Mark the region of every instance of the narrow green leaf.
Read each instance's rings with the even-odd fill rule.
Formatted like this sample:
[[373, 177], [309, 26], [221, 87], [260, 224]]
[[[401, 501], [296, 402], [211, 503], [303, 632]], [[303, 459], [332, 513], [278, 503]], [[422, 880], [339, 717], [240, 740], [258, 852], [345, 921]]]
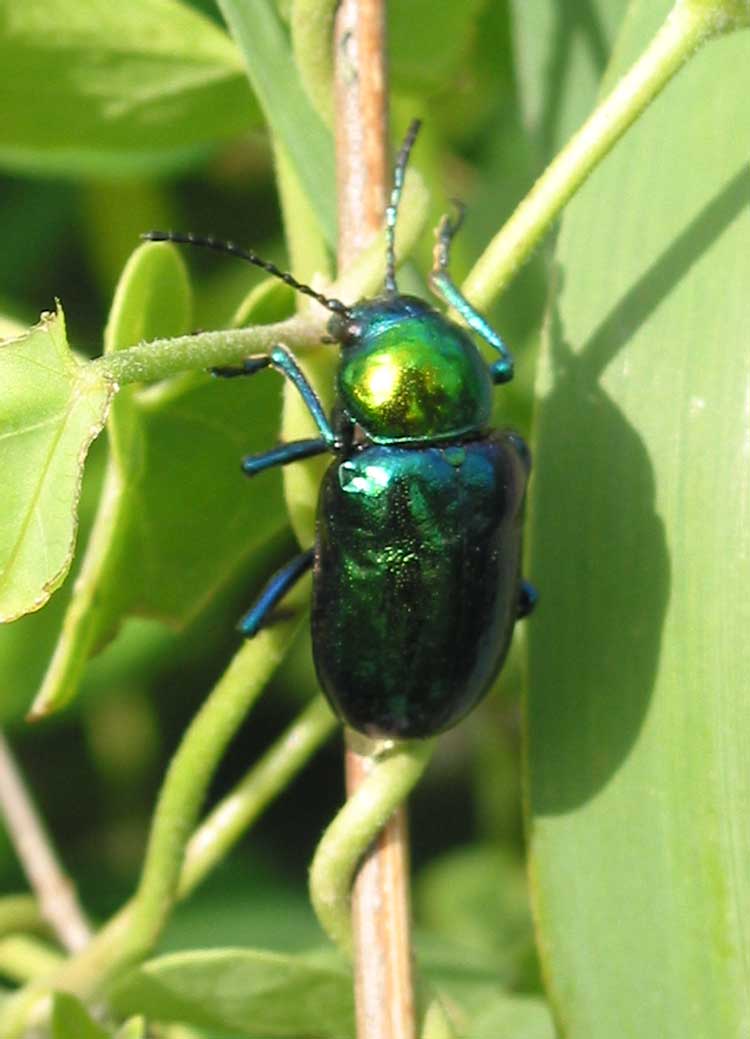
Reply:
[[71, 563], [76, 532], [76, 514], [84, 461], [90, 444], [103, 426], [114, 387], [85, 364], [78, 363], [67, 344], [63, 312], [59, 307], [55, 315], [47, 315], [24, 336], [0, 344], [0, 460], [6, 492], [0, 523], [0, 620], [8, 621], [41, 607], [63, 580]]
[[629, 0], [591, 0], [583, 5], [579, 0], [545, 0], [531, 4], [524, 0], [512, 0], [512, 16], [514, 51], [521, 108], [525, 124], [535, 143], [538, 159], [548, 163], [579, 127], [594, 106], [616, 34], [624, 18]]
[[92, 1020], [87, 1011], [80, 1001], [70, 994], [62, 992], [56, 992], [53, 998], [52, 1025], [52, 1039], [108, 1039], [107, 1032]]
[[332, 137], [310, 102], [302, 86], [292, 57], [290, 44], [273, 3], [269, 0], [254, 0], [251, 5], [244, 0], [217, 0], [233, 35], [245, 56], [247, 75], [273, 132], [280, 142], [293, 167], [329, 245], [333, 247], [336, 241], [335, 177]]
[[326, 125], [332, 125], [334, 116], [333, 91], [333, 30], [337, 5], [336, 0], [293, 0], [291, 12], [291, 34], [295, 60], [300, 77], [310, 99]]
[[248, 949], [195, 950], [166, 956], [148, 962], [132, 972], [116, 985], [111, 996], [112, 1006], [121, 1013], [143, 1013], [151, 1020], [163, 1022], [177, 1021], [205, 1029], [227, 1029], [238, 1035], [259, 1039], [278, 1037], [296, 1039], [304, 1034], [321, 1039], [353, 1039], [354, 1029], [351, 974], [343, 967], [324, 966], [313, 960]]
[[[746, 34], [713, 41], [687, 65], [586, 184], [565, 215], [557, 255], [559, 293], [538, 383], [539, 405], [532, 492], [531, 575], [542, 591], [538, 613], [529, 621], [530, 663], [528, 775], [532, 876], [542, 956], [561, 1027], [568, 1039], [643, 1037], [721, 1039], [745, 1035], [750, 1012], [746, 925], [750, 913], [749, 760], [747, 753], [750, 602], [750, 486], [748, 458], [750, 172], [748, 165], [750, 66]], [[636, 0], [617, 46], [614, 73], [632, 61], [671, 6], [666, 0]]]
[[182, 154], [241, 133], [258, 120], [258, 109], [242, 75], [242, 60], [226, 34], [209, 19], [179, 0], [131, 0], [126, 4], [89, 0], [84, 6], [74, 0], [28, 0], [22, 4], [0, 0], [0, 61], [3, 71], [3, 89], [0, 93], [0, 163], [10, 167], [64, 172], [103, 171], [126, 155], [164, 155], [172, 149]]
[[[321, 279], [329, 282], [331, 275], [331, 262], [326, 242], [317, 213], [317, 206], [311, 203], [294, 165], [289, 159], [283, 145], [274, 137], [274, 154], [277, 184], [283, 217], [284, 233], [289, 259], [289, 265], [298, 280], [311, 284], [319, 283]], [[304, 297], [296, 294], [298, 308], [310, 303], [303, 304]]]

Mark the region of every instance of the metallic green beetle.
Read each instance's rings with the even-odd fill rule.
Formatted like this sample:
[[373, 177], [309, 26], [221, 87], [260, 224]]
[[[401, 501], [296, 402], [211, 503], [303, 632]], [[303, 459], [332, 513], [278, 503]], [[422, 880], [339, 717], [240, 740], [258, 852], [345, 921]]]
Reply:
[[396, 161], [393, 188], [386, 216], [387, 273], [383, 295], [349, 306], [318, 293], [254, 254], [211, 238], [152, 231], [148, 239], [190, 242], [242, 257], [316, 299], [333, 313], [327, 330], [342, 352], [337, 377], [337, 404], [331, 421], [292, 355], [282, 346], [217, 374], [225, 376], [252, 374], [270, 365], [296, 385], [321, 434], [317, 438], [292, 442], [243, 460], [247, 475], [327, 451], [336, 455], [324, 477], [319, 500], [315, 546], [288, 562], [270, 581], [238, 627], [247, 638], [254, 636], [282, 597], [310, 566], [314, 569], [312, 625], [314, 659], [319, 680], [333, 708], [349, 726], [372, 737], [425, 738], [452, 726], [481, 700], [504, 661], [515, 620], [531, 611], [537, 594], [520, 576], [522, 511], [530, 463], [529, 451], [517, 433], [490, 429], [492, 385], [512, 379], [512, 360], [502, 340], [460, 293], [448, 274], [450, 242], [462, 220], [444, 218], [438, 230], [431, 285], [501, 357], [488, 368], [468, 332], [419, 298], [398, 294], [395, 277], [394, 233], [405, 168], [420, 124], [412, 123]]

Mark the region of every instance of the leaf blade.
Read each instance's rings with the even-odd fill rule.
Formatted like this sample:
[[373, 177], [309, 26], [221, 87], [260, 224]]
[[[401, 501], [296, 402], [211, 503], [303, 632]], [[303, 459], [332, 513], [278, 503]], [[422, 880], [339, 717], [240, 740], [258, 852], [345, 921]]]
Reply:
[[0, 345], [0, 366], [4, 383], [3, 411], [0, 415], [0, 465], [8, 482], [8, 495], [0, 529], [0, 620], [9, 621], [41, 607], [63, 580], [71, 563], [76, 533], [76, 513], [84, 461], [91, 442], [102, 429], [115, 387], [75, 359], [67, 344], [63, 312], [59, 307], [56, 315], [46, 315], [28, 334]]
[[22, 6], [3, 0], [0, 4], [0, 57], [6, 77], [0, 100], [0, 157], [9, 167], [66, 172], [97, 172], [111, 155], [113, 167], [122, 156], [166, 156], [171, 150], [183, 156], [212, 142], [239, 134], [258, 119], [258, 109], [242, 75], [241, 59], [227, 36], [208, 18], [176, 0], [135, 0], [127, 5], [113, 5], [104, 0], [92, 0], [84, 7], [69, 0], [32, 0]]
[[354, 1034], [351, 978], [345, 967], [324, 965], [309, 959], [249, 949], [219, 949], [194, 951], [164, 956], [145, 964], [125, 977], [112, 992], [112, 1004], [122, 1013], [145, 1013], [150, 1020], [178, 1021], [205, 1028], [224, 1028], [252, 1039], [267, 1039], [271, 1036], [292, 1038], [304, 1034], [313, 1034], [324, 1039], [351, 1039]]
[[318, 114], [312, 106], [302, 86], [292, 57], [290, 44], [285, 35], [274, 5], [268, 0], [256, 0], [251, 6], [240, 0], [218, 0], [218, 4], [231, 31], [245, 55], [247, 73], [269, 124], [292, 164], [329, 245], [333, 247], [336, 241], [335, 178], [332, 137]]
[[[529, 788], [533, 888], [542, 949], [559, 1018], [571, 1039], [600, 1033], [618, 1039], [642, 1035], [644, 1019], [655, 1036], [740, 1036], [748, 1010], [742, 923], [750, 910], [750, 844], [744, 820], [750, 779], [741, 740], [749, 719], [742, 676], [747, 673], [747, 500], [746, 444], [748, 365], [743, 332], [748, 320], [746, 248], [750, 194], [743, 136], [749, 125], [742, 99], [749, 85], [741, 35], [714, 43], [688, 66], [593, 176], [566, 213], [557, 255], [562, 286], [541, 368], [531, 532], [532, 574], [541, 586], [540, 611], [530, 623]], [[634, 3], [615, 53], [620, 70], [646, 41], [668, 6]], [[724, 73], [737, 62], [743, 73], [729, 80]]]

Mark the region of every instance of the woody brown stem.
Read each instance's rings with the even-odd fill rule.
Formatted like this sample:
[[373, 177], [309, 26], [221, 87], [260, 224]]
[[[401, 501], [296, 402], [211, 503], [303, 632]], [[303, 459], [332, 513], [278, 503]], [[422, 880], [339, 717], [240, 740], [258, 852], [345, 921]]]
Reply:
[[[338, 253], [339, 271], [343, 271], [382, 229], [389, 179], [384, 0], [342, 0], [337, 13], [334, 38], [337, 179], [339, 231]], [[358, 870], [352, 892], [352, 914], [358, 1039], [416, 1039], [410, 927], [407, 814], [404, 806], [397, 809], [366, 854]], [[347, 794], [352, 797], [374, 765], [374, 743], [347, 732], [346, 763]]]

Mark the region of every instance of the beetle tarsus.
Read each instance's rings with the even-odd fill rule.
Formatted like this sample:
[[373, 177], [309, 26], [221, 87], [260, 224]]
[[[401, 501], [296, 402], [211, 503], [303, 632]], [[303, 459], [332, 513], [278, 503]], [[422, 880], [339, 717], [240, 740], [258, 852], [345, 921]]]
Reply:
[[269, 366], [271, 362], [270, 356], [266, 355], [259, 355], [246, 358], [241, 365], [214, 367], [210, 369], [212, 375], [221, 378], [232, 378], [253, 375]]
[[522, 580], [519, 595], [517, 616], [518, 620], [529, 616], [534, 610], [538, 602], [539, 594], [536, 588], [529, 581]]

